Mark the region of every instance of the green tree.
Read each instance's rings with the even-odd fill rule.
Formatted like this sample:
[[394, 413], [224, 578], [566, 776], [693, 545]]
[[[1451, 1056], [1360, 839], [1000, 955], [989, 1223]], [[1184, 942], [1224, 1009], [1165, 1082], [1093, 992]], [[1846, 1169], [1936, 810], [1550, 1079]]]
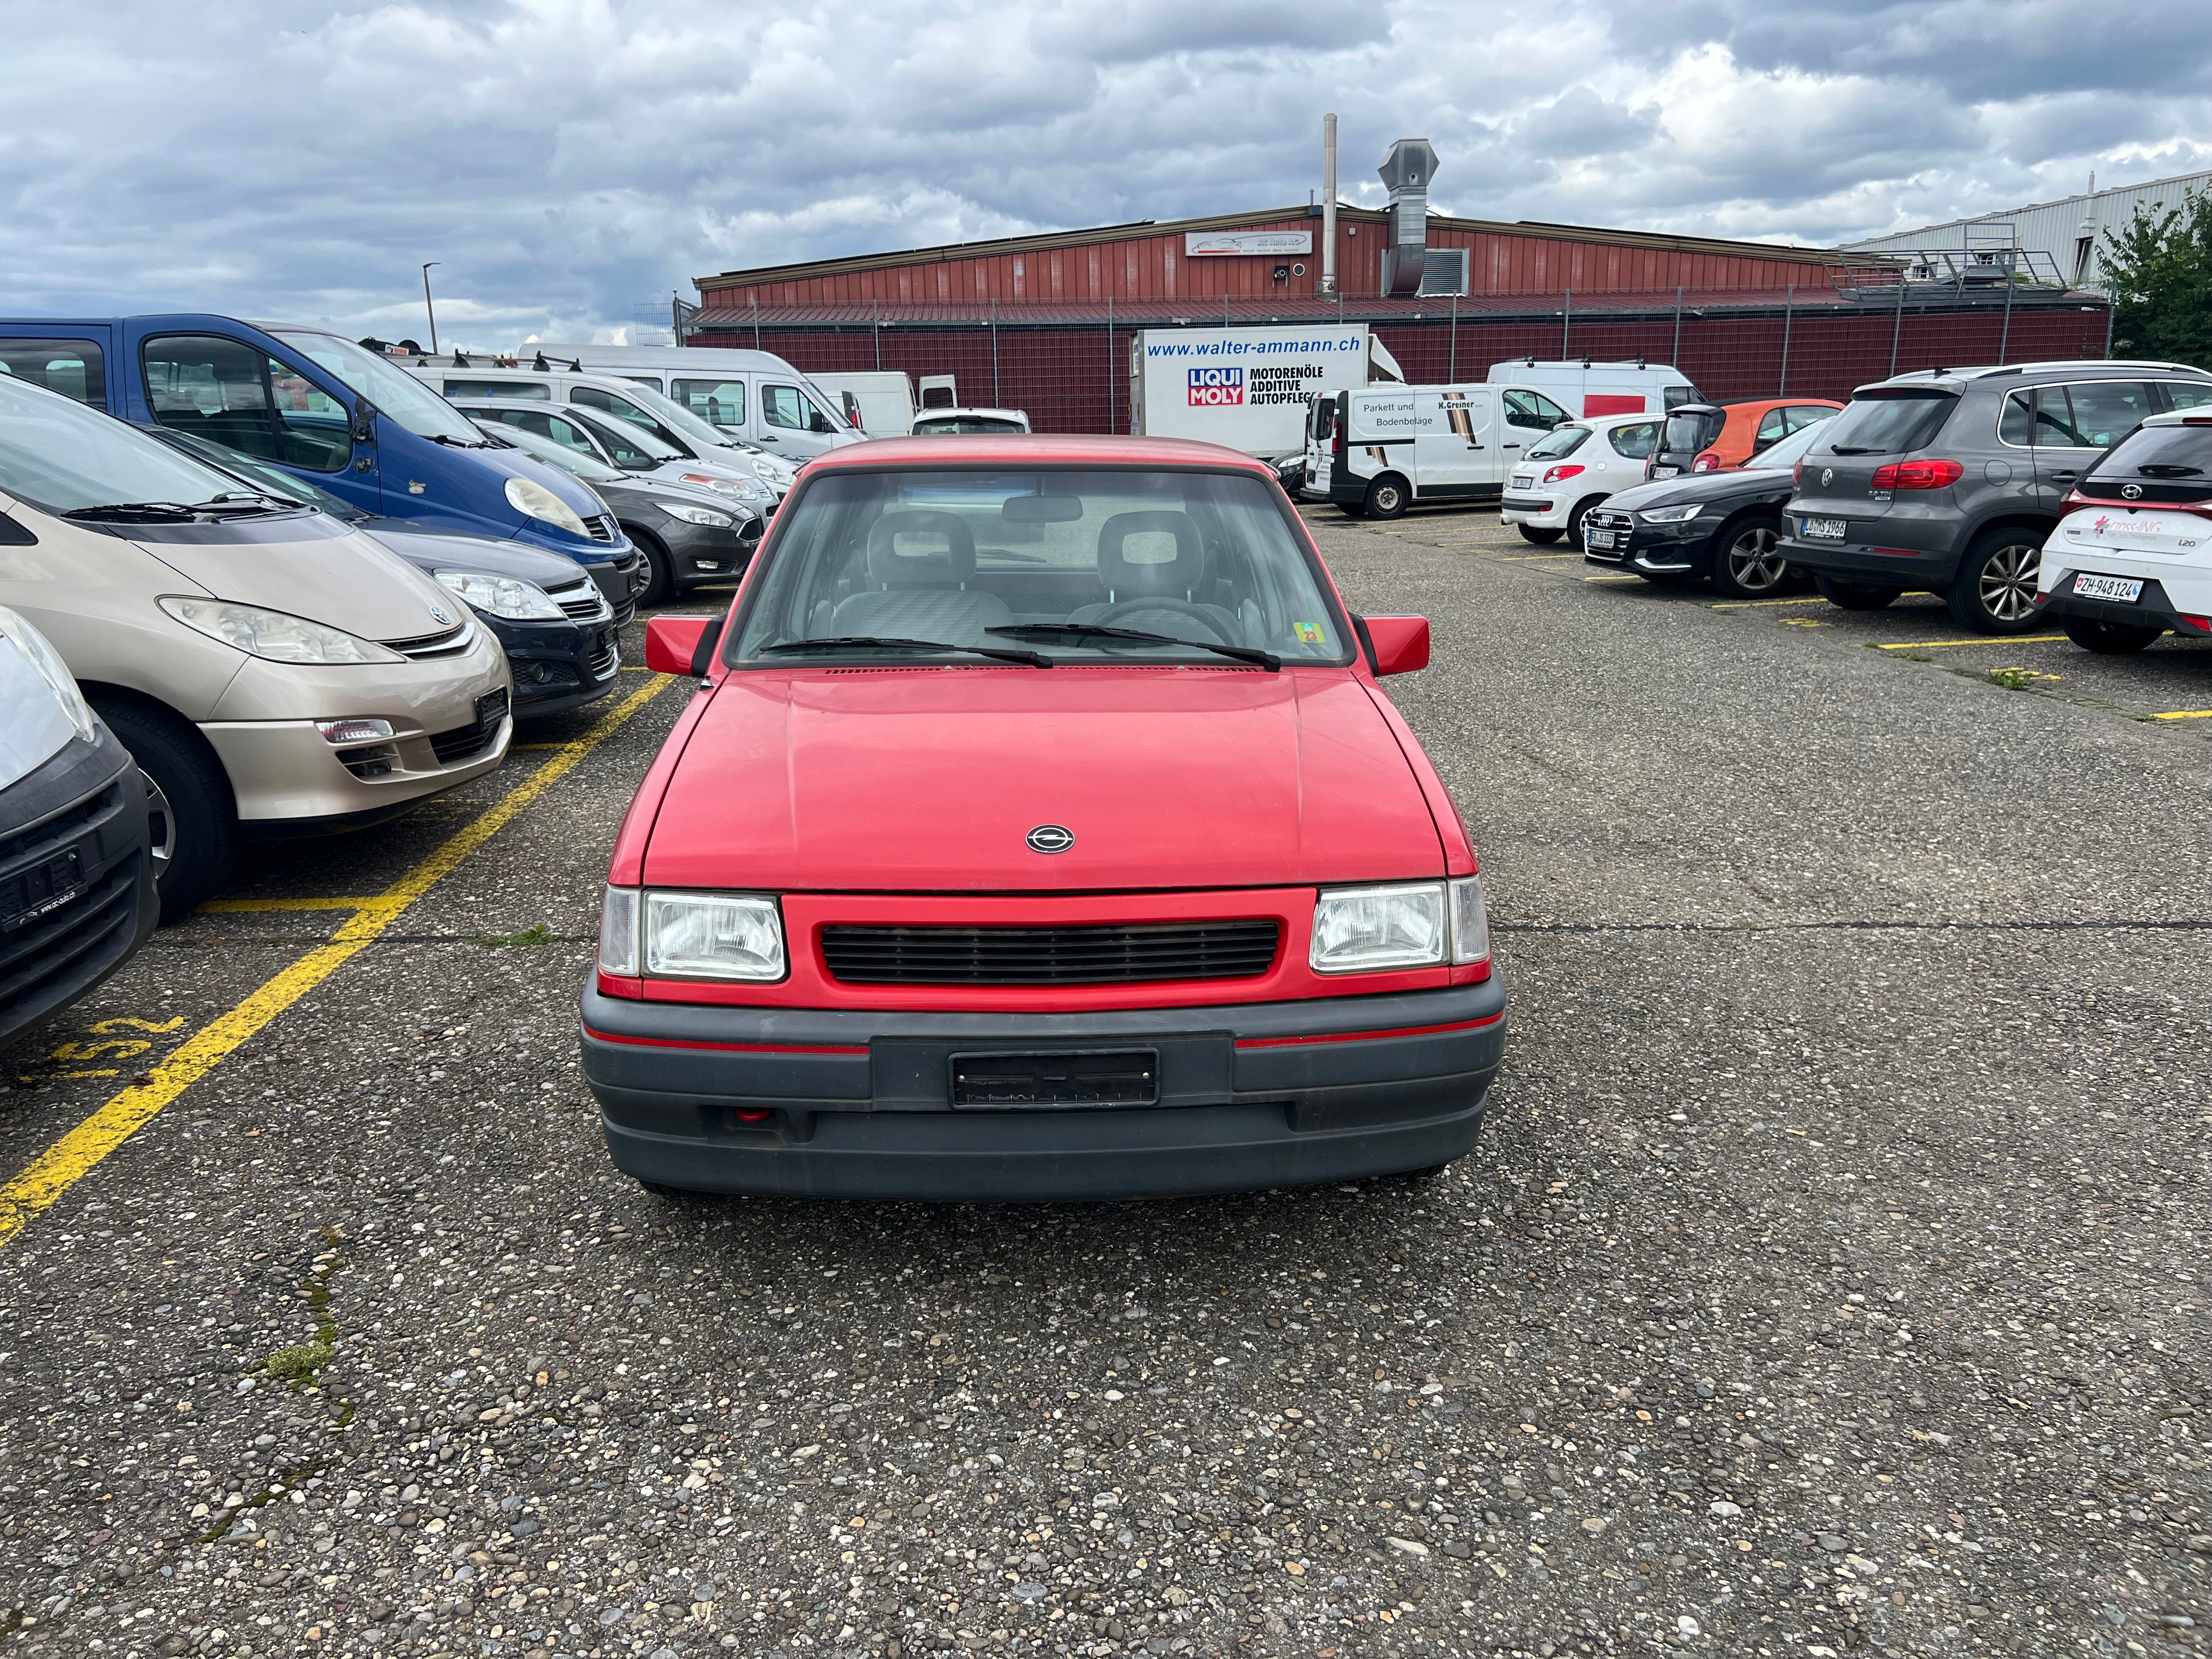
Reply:
[[2176, 361], [2212, 368], [2212, 196], [2191, 190], [2179, 208], [2167, 209], [2162, 202], [2139, 205], [2128, 225], [2106, 231], [2101, 267], [2114, 301], [2113, 352], [2118, 356]]

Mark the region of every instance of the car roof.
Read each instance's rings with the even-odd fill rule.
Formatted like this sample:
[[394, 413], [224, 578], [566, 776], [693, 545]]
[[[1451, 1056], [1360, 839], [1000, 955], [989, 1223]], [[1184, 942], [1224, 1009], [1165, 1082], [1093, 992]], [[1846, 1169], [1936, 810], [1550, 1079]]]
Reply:
[[915, 419], [959, 416], [981, 416], [1027, 420], [1026, 411], [1012, 408], [957, 405], [938, 407], [915, 410]]
[[2033, 376], [2057, 374], [2077, 375], [2085, 371], [2151, 371], [2212, 379], [2212, 372], [2193, 365], [2161, 360], [2078, 359], [2045, 361], [1997, 366], [1972, 366], [1959, 368], [1936, 368], [1905, 373], [1860, 386], [1859, 391], [1890, 386], [1930, 385], [1950, 381], [1966, 383], [2000, 379], [2016, 380]]
[[809, 459], [805, 469], [810, 477], [828, 471], [910, 466], [917, 470], [939, 470], [949, 465], [1150, 466], [1165, 470], [1237, 470], [1273, 481], [1273, 469], [1246, 453], [1218, 445], [1188, 440], [1104, 435], [1047, 435], [1009, 432], [957, 437], [898, 437], [873, 440], [831, 450]]

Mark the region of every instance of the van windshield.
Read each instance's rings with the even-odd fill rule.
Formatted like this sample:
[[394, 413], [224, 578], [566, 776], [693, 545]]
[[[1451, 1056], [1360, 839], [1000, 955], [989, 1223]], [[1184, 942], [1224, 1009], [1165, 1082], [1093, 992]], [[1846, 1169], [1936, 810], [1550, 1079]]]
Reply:
[[118, 506], [182, 509], [211, 502], [219, 495], [245, 495], [239, 479], [184, 455], [128, 425], [64, 395], [0, 378], [0, 489], [51, 514], [97, 516], [90, 509]]
[[407, 431], [432, 441], [466, 447], [488, 447], [489, 442], [459, 411], [413, 375], [350, 341], [319, 331], [274, 329], [269, 331], [362, 396]]
[[517, 422], [498, 422], [495, 432], [488, 421], [484, 427], [491, 434], [586, 482], [599, 483], [626, 482], [626, 476], [622, 471]]
[[836, 473], [816, 479], [780, 517], [769, 562], [742, 617], [731, 660], [761, 665], [914, 654], [927, 645], [944, 650], [1036, 651], [1056, 661], [1186, 663], [1227, 655], [1285, 663], [1348, 661], [1348, 628], [1272, 482], [1254, 476], [1209, 471], [975, 468]]

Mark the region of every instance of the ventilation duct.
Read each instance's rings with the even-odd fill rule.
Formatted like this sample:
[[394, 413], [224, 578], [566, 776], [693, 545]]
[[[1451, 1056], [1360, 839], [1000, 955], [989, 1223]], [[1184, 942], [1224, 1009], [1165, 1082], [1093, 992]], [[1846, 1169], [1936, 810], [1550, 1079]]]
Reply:
[[1389, 190], [1389, 216], [1382, 259], [1382, 288], [1384, 295], [1409, 296], [1419, 294], [1426, 269], [1427, 190], [1438, 162], [1435, 150], [1425, 138], [1407, 138], [1395, 143], [1378, 172]]

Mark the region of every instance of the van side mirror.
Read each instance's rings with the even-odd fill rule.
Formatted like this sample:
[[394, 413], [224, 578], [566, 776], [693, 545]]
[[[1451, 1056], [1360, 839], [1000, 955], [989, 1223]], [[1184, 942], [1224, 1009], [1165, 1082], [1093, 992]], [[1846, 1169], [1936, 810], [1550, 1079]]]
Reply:
[[1430, 624], [1425, 617], [1416, 616], [1370, 616], [1361, 618], [1372, 650], [1376, 674], [1382, 677], [1420, 671], [1429, 665], [1431, 655]]
[[719, 641], [724, 619], [696, 616], [655, 617], [648, 621], [646, 641], [646, 666], [652, 672], [671, 675], [702, 676], [711, 663], [714, 648]]
[[809, 431], [817, 434], [833, 434], [836, 428], [821, 411], [817, 410], [810, 411]]
[[379, 411], [374, 404], [362, 398], [357, 401], [349, 428], [349, 440], [356, 446], [372, 443], [375, 441], [375, 422]]

